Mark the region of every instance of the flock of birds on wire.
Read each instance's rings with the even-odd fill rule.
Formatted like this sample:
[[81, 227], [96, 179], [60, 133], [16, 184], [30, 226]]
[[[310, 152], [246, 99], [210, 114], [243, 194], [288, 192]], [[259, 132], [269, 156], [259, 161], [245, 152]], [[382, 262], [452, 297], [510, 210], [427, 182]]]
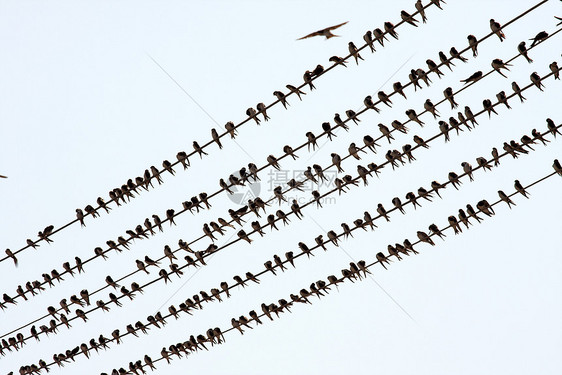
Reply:
[[[448, 143], [451, 135], [475, 129], [479, 116], [497, 114], [495, 108], [502, 105], [510, 109], [508, 101], [515, 97], [524, 102], [524, 91], [533, 88], [543, 91], [545, 79], [560, 80], [560, 68], [555, 60], [543, 74], [532, 73], [528, 82], [511, 84], [511, 92], [501, 91], [496, 96], [496, 102], [484, 98], [482, 110], [474, 110], [467, 106], [447, 121], [440, 117], [439, 106], [447, 102], [453, 110], [459, 107], [454, 97], [494, 72], [506, 77], [504, 73], [520, 55], [532, 64], [530, 52], [560, 31], [551, 32], [539, 31], [532, 39], [529, 48], [524, 40], [517, 47], [517, 52], [510, 60], [493, 59], [489, 73], [479, 71], [460, 81], [465, 85], [456, 90], [447, 86], [440, 101], [426, 100], [421, 110], [408, 109], [403, 120], [394, 120], [390, 125], [378, 124], [379, 136], [366, 135], [361, 142], [351, 142], [345, 156], [331, 152], [331, 164], [308, 166], [301, 181], [289, 180], [286, 187], [275, 186], [272, 197], [264, 201], [260, 196], [250, 200], [241, 208], [228, 210], [228, 215], [204, 224], [201, 236], [190, 241], [178, 240], [177, 247], [165, 245], [161, 257], [136, 259], [132, 272], [118, 277], [107, 276], [99, 289], [91, 292], [85, 289], [46, 308], [46, 313], [34, 321], [1, 336], [0, 354], [4, 356], [22, 349], [32, 337], [37, 341], [59, 332], [62, 325], [71, 330], [74, 320], [88, 321], [88, 316], [96, 311], [108, 312], [141, 294], [151, 285], [160, 280], [167, 284], [184, 274], [184, 268], [206, 266], [206, 258], [239, 241], [253, 242], [252, 235], [266, 236], [265, 230], [280, 230], [277, 224], [290, 225], [291, 219], [302, 219], [304, 210], [310, 205], [322, 208], [322, 199], [336, 192], [342, 194], [380, 174], [389, 167], [393, 170], [416, 160], [414, 153], [429, 148], [432, 141], [441, 137]], [[424, 202], [431, 202], [445, 188], [460, 189], [464, 179], [474, 180], [474, 175], [498, 167], [503, 157], [515, 158], [533, 151], [539, 144], [546, 147], [559, 136], [562, 125], [547, 117], [546, 128], [538, 125], [518, 140], [505, 140], [501, 151], [494, 147], [488, 156], [475, 156], [474, 165], [467, 161], [461, 164], [462, 171], [448, 173], [442, 181], [433, 180], [429, 185], [393, 198], [389, 203], [377, 203], [370, 211], [358, 212], [353, 224], [341, 223], [341, 230], [330, 230], [313, 238], [314, 246], [300, 241], [295, 248], [264, 262], [264, 268], [233, 276], [233, 282], [223, 281], [215, 288], [195, 294], [177, 306], [169, 305], [167, 314], [160, 312], [126, 326], [87, 340], [64, 352], [54, 354], [49, 363], [42, 359], [20, 367], [19, 374], [38, 374], [54, 366], [63, 367], [82, 354], [89, 359], [94, 351], [107, 350], [113, 344], [121, 344], [126, 336], [148, 335], [151, 329], [163, 329], [170, 317], [178, 319], [203, 308], [203, 304], [230, 298], [234, 288], [260, 282], [260, 277], [269, 273], [283, 272], [300, 257], [313, 257], [315, 250], [339, 246], [339, 240], [351, 237], [356, 230], [375, 230], [377, 220], [390, 221], [391, 214], [398, 212], [404, 215], [409, 204], [416, 210]], [[74, 276], [86, 272], [86, 264], [98, 259], [108, 260], [111, 253], [129, 250], [134, 241], [147, 239], [175, 223], [173, 218], [186, 212], [194, 214], [211, 209], [210, 200], [223, 192], [234, 194], [233, 187], [261, 180], [259, 173], [268, 168], [280, 169], [280, 163], [286, 156], [297, 160], [300, 149], [315, 150], [319, 139], [325, 136], [331, 142], [337, 128], [348, 130], [351, 122], [359, 125], [361, 114], [370, 111], [380, 112], [384, 106], [391, 108], [393, 95], [406, 96], [405, 89], [412, 85], [416, 91], [432, 84], [431, 75], [442, 76], [443, 66], [452, 71], [456, 62], [467, 63], [466, 52], [478, 57], [478, 45], [494, 34], [503, 42], [506, 37], [503, 29], [547, 1], [543, 1], [504, 25], [490, 19], [491, 34], [479, 39], [473, 35], [468, 36], [468, 46], [460, 51], [453, 46], [448, 53], [439, 52], [439, 63], [427, 58], [427, 69], [411, 69], [406, 85], [395, 81], [391, 94], [379, 90], [376, 101], [372, 96], [365, 97], [362, 111], [346, 110], [346, 119], [336, 113], [332, 122], [323, 122], [320, 133], [307, 132], [303, 144], [284, 146], [280, 156], [269, 155], [262, 167], [250, 162], [237, 173], [218, 180], [220, 189], [210, 194], [202, 192], [183, 202], [181, 210], [167, 209], [161, 216], [154, 214], [117, 238], [108, 240], [105, 247], [95, 247], [92, 256], [84, 260], [77, 256], [63, 263], [61, 271], [54, 269], [42, 274], [40, 278], [19, 284], [14, 294], [3, 293], [0, 305], [1, 310], [13, 307]], [[529, 198], [528, 188], [554, 175], [562, 175], [562, 165], [555, 159], [551, 167], [555, 170], [537, 181], [526, 185], [515, 179], [512, 192], [497, 191], [498, 200], [491, 203], [484, 199], [457, 210], [459, 215], [451, 215], [443, 225], [431, 224], [426, 231], [417, 231], [415, 240], [407, 239], [387, 246], [387, 253], [377, 252], [374, 260], [353, 262], [338, 275], [330, 275], [324, 280], [313, 281], [310, 286], [271, 303], [262, 303], [259, 309], [231, 319], [231, 328], [212, 327], [203, 333], [190, 335], [185, 341], [163, 347], [158, 358], [152, 359], [149, 355], [128, 364], [128, 368], [112, 369], [111, 374], [139, 374], [156, 369], [156, 363], [163, 360], [167, 362], [225, 342], [224, 333], [253, 329], [250, 323], [263, 324], [262, 319], [274, 320], [298, 303], [310, 304], [313, 297], [322, 298], [341, 282], [355, 282], [367, 277], [372, 266], [379, 264], [386, 270], [392, 259], [400, 260], [418, 252], [415, 247], [422, 243], [435, 246], [434, 236], [444, 239], [449, 229], [457, 235], [485, 217], [495, 215], [494, 206], [504, 202], [510, 209], [516, 204], [512, 198], [519, 195]], [[141, 175], [110, 191], [108, 200], [98, 197], [95, 204], [76, 209], [76, 218], [63, 226], [48, 225], [17, 251], [5, 250], [6, 255], [0, 262], [10, 259], [18, 266], [18, 253], [31, 249], [37, 250], [52, 242], [55, 234], [76, 223], [84, 227], [89, 219], [95, 219], [119, 206], [123, 205], [164, 181], [163, 174], [175, 175], [178, 163], [186, 170], [190, 167], [190, 158], [197, 154], [202, 160], [212, 143], [222, 149], [221, 139], [226, 136], [235, 139], [239, 127], [253, 120], [257, 124], [270, 120], [266, 110], [279, 103], [288, 108], [290, 94], [302, 100], [303, 88], [315, 89], [313, 81], [337, 66], [346, 67], [351, 58], [358, 64], [363, 58], [359, 52], [367, 48], [372, 52], [391, 38], [398, 39], [397, 27], [406, 24], [418, 27], [417, 15], [426, 23], [426, 9], [431, 6], [441, 7], [444, 1], [432, 0], [425, 6], [418, 0], [413, 15], [402, 10], [400, 23], [385, 22], [383, 27], [367, 31], [363, 37], [365, 44], [359, 48], [349, 41], [349, 53], [346, 57], [332, 56], [329, 60], [332, 64], [327, 70], [321, 65], [305, 72], [301, 86], [286, 85], [288, 92], [274, 91], [275, 101], [268, 105], [260, 103], [246, 111], [247, 118], [237, 124], [227, 122], [223, 134], [212, 128], [211, 140], [202, 145], [194, 140], [192, 152], [179, 151], [174, 162], [163, 160], [161, 168], [151, 166]], [[341, 163], [349, 158], [359, 161], [370, 152], [376, 153], [382, 141], [395, 142], [395, 132], [406, 134], [410, 132], [409, 124], [426, 125], [420, 117], [429, 113], [438, 124], [438, 133], [426, 140], [414, 134], [412, 142], [386, 152], [384, 162], [358, 165], [355, 173], [334, 178], [334, 188], [322, 194], [317, 190], [312, 191], [310, 201], [301, 205], [293, 199], [288, 213], [280, 209], [267, 215], [267, 208], [287, 200], [286, 193], [294, 189], [302, 191], [306, 182], [320, 183], [327, 179], [325, 172], [334, 166], [338, 173], [346, 173]], [[128, 288], [123, 281], [140, 272], [152, 275], [151, 271], [158, 271], [153, 280], [143, 285], [133, 281]], [[317, 36], [335, 37], [332, 31], [346, 24], [346, 22], [309, 34], [301, 39]], [[218, 247], [214, 242], [230, 230], [237, 230], [235, 239]], [[249, 215], [255, 215], [249, 233], [239, 228], [249, 219]], [[94, 301], [94, 297], [106, 289], [111, 289], [106, 299]], [[211, 242], [197, 250], [194, 244], [203, 240]], [[23, 330], [30, 326], [27, 337]], [[37, 327], [36, 321], [46, 321]]]

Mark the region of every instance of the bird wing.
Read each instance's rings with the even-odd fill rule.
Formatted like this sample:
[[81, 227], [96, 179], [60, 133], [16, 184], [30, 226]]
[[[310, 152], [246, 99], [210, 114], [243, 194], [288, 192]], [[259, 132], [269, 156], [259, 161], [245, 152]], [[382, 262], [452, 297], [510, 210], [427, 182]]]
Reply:
[[0, 178], [7, 178], [7, 176], [0, 175]]
[[307, 35], [307, 36], [302, 37], [297, 39], [298, 40], [300, 40], [316, 36], [318, 36], [322, 35], [324, 30], [321, 30], [317, 31]]
[[333, 30], [338, 28], [348, 23], [350, 21], [346, 21], [346, 22], [333, 26], [327, 28], [321, 31], [328, 30]]

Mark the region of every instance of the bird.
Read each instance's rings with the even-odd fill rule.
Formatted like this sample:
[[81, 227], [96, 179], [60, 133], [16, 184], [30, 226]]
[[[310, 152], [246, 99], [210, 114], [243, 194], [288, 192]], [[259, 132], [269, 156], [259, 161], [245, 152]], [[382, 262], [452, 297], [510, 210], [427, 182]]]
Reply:
[[562, 133], [559, 132], [556, 125], [555, 124], [552, 119], [548, 118], [546, 119], [548, 131], [549, 130], [553, 135], [555, 139], [556, 138], [556, 134], [562, 134]]
[[518, 84], [514, 81], [513, 83], [512, 81], [512, 87], [513, 91], [517, 94], [521, 101], [523, 103], [526, 99], [522, 94], [521, 90]]
[[492, 167], [489, 165], [487, 160], [483, 157], [478, 157], [477, 159], [476, 157], [477, 164], [485, 170], [483, 171], [490, 170], [491, 170]]
[[471, 224], [468, 219], [468, 217], [463, 209], [459, 209], [458, 211], [459, 215], [459, 220], [465, 225], [467, 229], [469, 228], [469, 224]]
[[483, 101], [483, 105], [484, 109], [488, 112], [489, 116], [489, 118], [491, 118], [491, 114], [492, 112], [496, 114], [497, 116], [497, 113], [494, 108], [491, 101], [488, 99], [484, 99]]
[[417, 69], [416, 70], [416, 75], [425, 83], [428, 88], [429, 86], [429, 84], [432, 83], [431, 79], [429, 78], [427, 74], [423, 69], [419, 68]]
[[199, 154], [201, 159], [202, 159], [203, 154], [206, 155], [208, 155], [199, 145], [196, 141], [193, 141], [193, 144], [192, 144], [195, 151]]
[[379, 263], [386, 269], [388, 268], [386, 266], [385, 263], [388, 264], [389, 264], [390, 260], [388, 259], [387, 258], [382, 252], [378, 252], [376, 255], [376, 258]]
[[427, 18], [425, 14], [425, 10], [421, 0], [417, 0], [415, 4], [415, 7], [417, 11], [418, 11], [422, 18], [422, 22], [425, 23], [426, 23]]
[[384, 24], [384, 28], [387, 33], [388, 33], [393, 37], [398, 40], [398, 35], [394, 28], [394, 25], [390, 22], [385, 22]]
[[528, 55], [528, 54], [525, 41], [522, 41], [518, 46], [517, 48], [519, 52], [522, 56], [524, 56], [528, 63], [532, 63], [534, 61]]
[[303, 79], [306, 85], [307, 83], [312, 91], [315, 87], [312, 82], [312, 74], [308, 69], [303, 75]]
[[555, 171], [558, 175], [562, 176], [562, 167], [558, 159], [555, 159], [552, 166]]
[[528, 194], [529, 194], [521, 184], [519, 180], [515, 180], [514, 182], [514, 186], [517, 191], [518, 192], [524, 196], [525, 198], [529, 199]]
[[424, 103], [424, 107], [426, 111], [430, 112], [434, 117], [435, 119], [440, 116], [438, 115], [439, 111], [435, 108], [434, 104], [432, 103], [430, 99], [427, 99]]
[[377, 28], [373, 30], [373, 34], [376, 40], [384, 47], [384, 40], [388, 40], [385, 35], [380, 28]]
[[443, 74], [439, 69], [437, 64], [432, 60], [427, 58], [426, 63], [429, 69], [429, 72], [433, 72], [438, 75], [438, 76], [440, 79]]
[[231, 190], [230, 189], [230, 185], [225, 182], [224, 179], [221, 178], [219, 181], [219, 184], [222, 190], [226, 190], [228, 193], [233, 194], [235, 193]]
[[302, 99], [301, 95], [305, 95], [307, 94], [298, 88], [292, 85], [289, 84], [285, 86], [291, 91], [291, 92], [296, 94], [301, 101], [302, 101]]
[[[435, 4], [438, 8], [442, 10], [440, 3], [440, 0], [435, 0], [431, 0], [431, 3]], [[446, 2], [441, 0], [444, 4]]]
[[403, 84], [402, 86], [401, 82], [398, 81], [394, 83], [393, 84], [393, 90], [404, 97], [406, 100], [407, 98], [403, 90]]
[[542, 87], [544, 87], [544, 86], [541, 81], [541, 77], [539, 76], [537, 72], [533, 72], [530, 76], [530, 78], [533, 84], [541, 91], [543, 91]]
[[545, 31], [540, 31], [534, 38], [528, 39], [532, 41], [531, 48], [535, 46], [537, 44], [548, 38], [549, 34]]
[[414, 88], [416, 92], [418, 87], [422, 90], [422, 86], [419, 84], [419, 80], [416, 71], [413, 69], [412, 69], [409, 75], [410, 82], [414, 85]]
[[388, 216], [387, 212], [381, 203], [378, 203], [377, 207], [377, 211], [379, 214], [381, 216], [385, 218], [387, 222], [390, 222], [389, 216]]
[[365, 151], [360, 148], [357, 147], [355, 143], [351, 143], [348, 149], [349, 155], [353, 156], [355, 159], [359, 160], [361, 159], [359, 155], [357, 154], [360, 152], [366, 153]]
[[451, 105], [451, 109], [457, 108], [458, 107], [458, 103], [455, 102], [452, 88], [451, 87], [447, 87], [443, 92], [445, 99], [448, 100]]
[[499, 189], [498, 194], [501, 200], [505, 202], [511, 210], [511, 205], [516, 205], [501, 189], [500, 191]]
[[549, 66], [549, 67], [553, 74], [555, 78], [555, 79], [559, 80], [560, 78], [560, 69], [556, 61], [553, 61]]
[[409, 109], [405, 111], [405, 113], [411, 121], [417, 122], [422, 128], [425, 123], [418, 118], [418, 115], [417, 115], [415, 110], [413, 109]]
[[456, 130], [458, 136], [459, 132], [460, 131], [465, 131], [461, 128], [460, 127], [461, 123], [458, 122], [455, 118], [451, 116], [449, 119], [449, 121], [451, 128]]
[[76, 210], [76, 214], [77, 220], [79, 220], [81, 224], [81, 227], [85, 227], [86, 226], [84, 222], [84, 215], [83, 211], [79, 208], [77, 209]]
[[397, 120], [393, 120], [391, 124], [394, 129], [403, 133], [406, 134], [409, 130], [404, 124]]
[[274, 91], [273, 94], [283, 105], [286, 110], [287, 106], [288, 105], [290, 104], [287, 102], [285, 94], [280, 91]]
[[464, 111], [468, 121], [470, 121], [472, 125], [477, 124], [478, 124], [474, 115], [471, 110], [469, 106], [465, 106]]
[[402, 20], [416, 27], [418, 27], [418, 24], [417, 26], [416, 22], [420, 22], [414, 18], [414, 17], [404, 10], [401, 11], [401, 16]]
[[[261, 102], [257, 104], [256, 108], [258, 109], [258, 113], [262, 113], [263, 117], [264, 117], [264, 121], [268, 121], [270, 118], [267, 114], [266, 109], [267, 111], [267, 106], [263, 103]], [[219, 141], [213, 136], [213, 139], [218, 143], [220, 148], [222, 148], [222, 147]]]
[[339, 35], [334, 35], [331, 31], [336, 29], [348, 23], [350, 21], [347, 21], [340, 24], [329, 27], [316, 31], [305, 36], [297, 39], [297, 40], [301, 40], [309, 38], [316, 36], [323, 36], [327, 39], [326, 40], [331, 38], [334, 37], [339, 37]]
[[453, 187], [458, 190], [458, 185], [462, 184], [463, 183], [459, 180], [459, 176], [454, 172], [450, 172], [448, 175], [448, 178], [451, 183], [452, 183]]
[[469, 177], [470, 181], [474, 181], [473, 174], [473, 169], [470, 163], [466, 162], [462, 162], [461, 165], [463, 168], [464, 173], [466, 173]]
[[245, 112], [248, 117], [254, 119], [254, 120], [258, 126], [259, 125], [261, 121], [257, 116], [257, 113], [255, 109], [251, 107], [247, 109], [246, 112]]
[[449, 58], [447, 58], [447, 57], [443, 51], [440, 51], [438, 54], [440, 60], [442, 64], [443, 64], [449, 68], [452, 72], [452, 70], [451, 66], [455, 66]]
[[458, 50], [454, 47], [452, 47], [449, 52], [452, 57], [461, 60], [462, 62], [466, 62], [469, 60], [465, 58], [457, 51]]
[[420, 137], [416, 135], [414, 135], [414, 142], [418, 145], [425, 148], [429, 148], [429, 147], [424, 140]]
[[478, 71], [476, 72], [467, 78], [463, 80], [460, 80], [460, 82], [464, 82], [466, 84], [480, 80], [483, 76], [483, 72], [482, 71]]
[[512, 66], [512, 64], [504, 63], [503, 60], [497, 58], [492, 61], [491, 65], [496, 72], [497, 72], [504, 77], [507, 78], [507, 76], [501, 72], [501, 70], [502, 68], [508, 70], [509, 72], [509, 68], [506, 67], [508, 66]]
[[374, 44], [374, 41], [372, 37], [372, 33], [369, 29], [364, 35], [363, 38], [365, 42], [366, 42], [370, 49], [373, 53], [376, 51], [373, 42]]
[[431, 232], [438, 236], [442, 239], [444, 238], [442, 237], [446, 237], [446, 235], [442, 233], [440, 229], [438, 228], [436, 224], [430, 224], [428, 228]]
[[346, 112], [345, 112], [349, 119], [351, 119], [357, 126], [358, 124], [358, 122], [362, 121], [358, 118], [356, 112], [352, 110], [346, 110]]
[[385, 104], [390, 107], [392, 107], [392, 102], [387, 94], [382, 91], [379, 91], [377, 94], [378, 98]]
[[244, 230], [240, 230], [237, 234], [238, 237], [243, 240], [248, 241], [246, 242], [251, 243], [253, 240], [249, 238], [245, 231]]
[[477, 49], [478, 45], [478, 41], [475, 36], [471, 34], [472, 35], [468, 35], [467, 37], [469, 44], [469, 45], [473, 52], [473, 57], [477, 57], [478, 53]]
[[501, 25], [493, 19], [490, 19], [490, 27], [492, 31], [493, 32], [498, 36], [501, 42], [506, 38], [504, 33], [503, 33], [501, 29]]
[[358, 59], [364, 60], [360, 55], [358, 50], [354, 43], [353, 42], [349, 42], [348, 45], [348, 49], [350, 53], [355, 59], [357, 66], [358, 64]]
[[550, 143], [550, 141], [544, 138], [542, 134], [535, 129], [532, 129], [531, 133], [534, 138], [535, 139], [539, 140], [544, 145], [546, 145], [548, 143]]
[[450, 141], [449, 132], [449, 124], [446, 122], [441, 120], [437, 123], [439, 124], [439, 128], [442, 134], [444, 135], [445, 141], [446, 142]]
[[455, 235], [461, 233], [462, 231], [462, 227], [461, 229], [460, 225], [455, 216], [452, 215], [448, 217], [448, 219], [449, 225], [453, 228], [454, 232]]
[[342, 58], [338, 56], [333, 56], [328, 60], [335, 63], [335, 65], [341, 65], [345, 67], [347, 67], [347, 65], [345, 63], [345, 59]]
[[366, 108], [375, 110], [378, 113], [381, 111], [377, 108], [372, 100], [372, 96], [371, 95], [367, 95], [369, 96], [366, 96], [363, 102], [366, 107]]
[[562, 25], [562, 19], [561, 17], [554, 16], [554, 18], [561, 21], [561, 22], [559, 22], [556, 26]]
[[434, 181], [431, 182], [431, 187], [440, 198], [442, 198], [439, 193], [439, 189], [443, 189], [447, 187], [445, 186], [434, 180]]
[[11, 258], [14, 262], [15, 266], [19, 265], [18, 264], [18, 260], [17, 258], [10, 249], [6, 249], [5, 252], [7, 256], [7, 257]]
[[495, 213], [492, 206], [486, 201], [488, 200], [482, 200], [477, 203], [477, 208], [486, 215], [490, 217], [490, 216], [495, 215]]

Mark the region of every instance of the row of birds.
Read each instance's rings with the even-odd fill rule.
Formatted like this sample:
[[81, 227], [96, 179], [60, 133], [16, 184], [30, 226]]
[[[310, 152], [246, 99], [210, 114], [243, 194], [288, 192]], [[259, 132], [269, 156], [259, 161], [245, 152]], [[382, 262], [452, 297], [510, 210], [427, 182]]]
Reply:
[[[326, 250], [324, 243], [331, 242], [338, 247], [338, 238], [343, 235], [348, 238], [352, 231], [360, 227], [366, 230], [367, 225], [374, 229], [373, 219], [369, 213], [365, 211], [364, 220], [359, 219], [354, 221], [355, 228], [351, 229], [346, 223], [342, 223], [343, 233], [338, 235], [333, 231], [328, 232], [328, 240], [324, 242], [322, 234], [315, 239], [317, 246], [311, 249], [305, 244], [301, 242], [297, 245], [302, 252], [295, 257], [292, 251], [285, 253], [287, 260], [283, 261], [278, 255], [274, 256], [275, 266], [271, 260], [264, 263], [265, 269], [262, 273], [270, 271], [275, 274], [275, 268], [279, 267], [284, 270], [283, 263], [290, 262], [294, 267], [293, 260], [297, 257], [306, 253], [309, 258], [312, 250], [320, 246]], [[542, 134], [533, 129], [533, 138], [522, 136], [523, 145], [513, 141], [509, 143], [504, 142], [504, 149], [506, 153], [500, 156], [496, 148], [491, 151], [495, 166], [499, 165], [499, 159], [508, 154], [516, 158], [519, 153], [528, 153], [524, 146], [534, 151], [531, 145], [539, 141], [544, 145], [549, 142]], [[436, 181], [432, 181], [430, 192], [423, 188], [418, 189], [418, 197], [411, 191], [406, 196], [407, 201], [413, 204], [414, 208], [419, 205], [418, 198], [423, 198], [431, 202], [432, 190], [440, 197], [439, 190], [445, 187], [450, 182], [457, 190], [460, 183], [460, 176], [451, 171], [448, 175], [449, 182], [441, 184]], [[170, 270], [179, 276], [183, 274], [180, 270], [191, 265], [197, 266], [196, 261], [189, 256], [185, 257], [187, 264], [181, 268], [172, 261], [177, 258], [170, 255], [170, 250], [168, 246], [168, 253], [165, 247], [165, 254], [170, 260]], [[134, 299], [134, 292], [144, 292], [138, 283], [131, 283], [132, 292], [124, 287], [121, 288], [122, 295]], [[151, 259], [147, 256], [144, 262], [137, 260], [137, 268], [148, 273], [146, 266], [156, 266], [160, 263]], [[61, 321], [60, 325], [64, 324], [68, 327], [68, 318], [63, 314], [57, 317], [55, 307], [49, 306], [48, 311], [54, 318]], [[461, 165], [465, 174], [472, 180], [473, 167], [467, 162], [463, 162]], [[482, 157], [476, 159], [478, 166], [486, 170], [492, 168], [488, 161]], [[389, 221], [388, 213], [380, 202], [376, 208], [379, 215]], [[395, 197], [392, 201], [393, 205], [404, 214], [403, 204], [399, 198]], [[55, 321], [51, 320], [51, 329], [46, 326], [39, 327], [43, 333], [52, 332], [57, 326]], [[261, 235], [266, 234], [262, 231], [262, 227], [257, 221], [252, 223], [252, 227]], [[120, 286], [108, 275], [105, 282], [116, 289]], [[555, 136], [559, 133], [557, 127], [551, 128], [552, 120], [548, 119], [549, 132]], [[503, 191], [498, 191], [499, 197], [509, 205], [512, 203]], [[89, 305], [89, 295], [87, 290], [82, 290], [80, 294], [83, 300]], [[168, 273], [162, 268], [159, 273], [160, 278], [164, 278], [165, 282], [170, 281]], [[85, 306], [76, 295], [70, 297], [71, 303]], [[562, 169], [559, 162], [555, 160], [553, 166], [556, 172], [562, 175]], [[466, 224], [467, 215], [460, 209], [459, 214], [460, 221]], [[514, 187], [526, 197], [525, 191], [517, 180]], [[97, 302], [97, 306], [105, 311], [110, 310], [102, 300]], [[68, 305], [65, 298], [61, 302], [61, 308], [69, 313]], [[118, 299], [114, 294], [110, 293], [110, 301], [120, 306]], [[220, 300], [220, 290], [212, 289], [211, 294]], [[259, 282], [255, 276], [248, 272], [246, 276], [248, 280]], [[197, 252], [197, 259], [205, 265], [203, 258], [204, 252]], [[11, 338], [4, 346], [19, 341], [22, 337]], [[77, 316], [86, 321], [86, 317], [82, 310], [77, 311]], [[237, 283], [244, 285], [244, 280], [238, 276], [233, 277]], [[220, 286], [228, 294], [228, 284], [224, 281]], [[203, 302], [209, 300], [209, 295], [202, 291]], [[38, 340], [36, 328], [32, 326], [31, 333]], [[469, 215], [474, 215], [473, 207], [468, 207]], [[477, 207], [484, 211], [485, 206], [479, 202]], [[200, 304], [200, 299], [195, 294], [194, 299], [196, 303]], [[187, 306], [192, 308], [195, 304], [190, 301]], [[209, 254], [220, 249], [215, 246]], [[245, 232], [242, 237], [251, 241]], [[299, 210], [296, 216], [302, 215]], [[185, 305], [179, 307], [185, 310]]]

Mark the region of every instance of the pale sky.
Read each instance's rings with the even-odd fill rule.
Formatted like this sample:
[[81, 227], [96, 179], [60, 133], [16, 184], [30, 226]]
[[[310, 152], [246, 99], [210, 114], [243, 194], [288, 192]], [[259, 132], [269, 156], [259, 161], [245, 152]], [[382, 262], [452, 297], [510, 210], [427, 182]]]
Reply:
[[[75, 218], [75, 208], [82, 208], [151, 166], [174, 160], [178, 151], [192, 152], [192, 141], [209, 142], [212, 127], [223, 131], [226, 121], [241, 122], [248, 107], [274, 101], [273, 90], [287, 91], [285, 84], [301, 85], [303, 73], [321, 63], [327, 69], [331, 55], [347, 56], [349, 40], [362, 47], [364, 33], [390, 21], [397, 25], [402, 8], [413, 14], [415, 1], [311, 1], [113, 2], [1, 2], [0, 129], [3, 142], [0, 159], [0, 202], [2, 247], [17, 250], [50, 223], [57, 227]], [[354, 284], [347, 282], [314, 304], [294, 306], [291, 313], [241, 334], [229, 332], [226, 344], [157, 366], [157, 374], [176, 374], [182, 371], [211, 374], [335, 374], [340, 372], [410, 374], [559, 374], [562, 369], [561, 244], [562, 178], [555, 176], [529, 190], [531, 199], [515, 196], [516, 207], [496, 206], [496, 215], [455, 237], [451, 232], [434, 247], [418, 244], [419, 255], [372, 268], [372, 278]], [[297, 146], [306, 141], [305, 132], [321, 133], [321, 123], [333, 120], [334, 114], [362, 108], [365, 96], [391, 92], [393, 81], [407, 82], [410, 69], [426, 68], [426, 58], [439, 62], [438, 52], [466, 48], [468, 33], [480, 38], [489, 33], [490, 17], [503, 24], [533, 5], [535, 1], [449, 1], [442, 8], [429, 7], [427, 24], [399, 27], [399, 40], [391, 39], [375, 52], [361, 51], [363, 61], [334, 69], [314, 82], [317, 90], [304, 89], [303, 101], [291, 95], [287, 111], [279, 104], [268, 110], [269, 122], [243, 124], [235, 141], [223, 137], [223, 150], [212, 144], [205, 159], [194, 156], [187, 172], [177, 165], [175, 177], [163, 174], [164, 183], [95, 220], [88, 216], [85, 229], [76, 224], [53, 236], [54, 243], [18, 254], [19, 268], [10, 261], [0, 263], [2, 293], [14, 296], [17, 286], [33, 280], [77, 256], [86, 259], [109, 239], [113, 240], [155, 213], [164, 219], [166, 209], [181, 210], [181, 202], [205, 190], [209, 195], [219, 189], [218, 181], [252, 162], [262, 167], [270, 153], [281, 157], [283, 145]], [[510, 99], [511, 110], [498, 106], [499, 116], [480, 115], [478, 128], [432, 142], [429, 150], [416, 150], [416, 161], [394, 171], [387, 166], [379, 176], [324, 204], [322, 209], [306, 207], [302, 222], [291, 216], [291, 224], [246, 243], [241, 241], [214, 256], [195, 274], [191, 269], [170, 284], [156, 283], [121, 308], [92, 312], [87, 323], [75, 319], [71, 326], [0, 358], [1, 375], [66, 350], [135, 322], [199, 293], [249, 271], [257, 274], [274, 254], [297, 253], [300, 240], [313, 247], [315, 237], [362, 217], [366, 209], [375, 217], [378, 202], [391, 209], [391, 199], [436, 181], [445, 182], [450, 171], [461, 174], [463, 160], [476, 166], [476, 156], [490, 157], [490, 150], [536, 129], [545, 132], [547, 116], [561, 124], [560, 81], [545, 79], [544, 93], [533, 87], [525, 92], [526, 102]], [[562, 160], [562, 137], [546, 136], [553, 142], [517, 159], [506, 157], [491, 171], [475, 171], [473, 183], [465, 177], [459, 191], [448, 186], [439, 198], [414, 211], [409, 205], [406, 216], [393, 212], [389, 223], [377, 219], [377, 231], [359, 232], [309, 259], [301, 257], [283, 274], [261, 276], [261, 284], [234, 289], [230, 300], [205, 304], [203, 310], [169, 320], [164, 330], [151, 329], [149, 335], [129, 336], [109, 350], [51, 370], [51, 374], [97, 374], [128, 365], [146, 354], [158, 359], [161, 349], [214, 327], [231, 328], [229, 320], [296, 292], [362, 259], [370, 263], [391, 244], [410, 239], [433, 223], [445, 228], [448, 216], [482, 199], [495, 202], [499, 188], [511, 194], [515, 178], [526, 185], [552, 172], [553, 159]], [[467, 64], [456, 61], [453, 73], [444, 67], [441, 80], [432, 74], [432, 87], [405, 91], [409, 100], [393, 95], [393, 108], [378, 104], [381, 114], [370, 111], [314, 154], [299, 150], [297, 160], [283, 159], [280, 167], [292, 177], [313, 164], [330, 165], [332, 151], [345, 156], [350, 142], [362, 145], [364, 135], [379, 136], [378, 123], [405, 122], [407, 108], [422, 112], [424, 100], [441, 101], [445, 87], [462, 88], [461, 81], [477, 71], [489, 72], [493, 58], [509, 59], [517, 53], [517, 45], [544, 30], [552, 34], [562, 10], [560, 1], [550, 1], [506, 29], [504, 42], [493, 36], [478, 46], [478, 58], [466, 52]], [[137, 241], [129, 250], [85, 265], [86, 273], [66, 280], [36, 297], [0, 312], [1, 335], [46, 313], [46, 307], [81, 291], [104, 287], [107, 274], [116, 279], [136, 269], [135, 259], [161, 257], [163, 246], [200, 237], [202, 225], [239, 207], [224, 193], [211, 200], [212, 208], [195, 215], [184, 213], [150, 240]], [[495, 73], [454, 97], [461, 107], [481, 111], [483, 98], [495, 101], [498, 91], [512, 92], [511, 81], [527, 86], [531, 72], [547, 75], [551, 61], [561, 62], [559, 34], [531, 51], [532, 65], [518, 57], [505, 78]], [[362, 154], [362, 161], [345, 160], [343, 174], [356, 175], [356, 164], [383, 163], [385, 151], [410, 143], [415, 133], [426, 140], [439, 132], [437, 121], [457, 114], [444, 102], [437, 120], [424, 113], [424, 127], [409, 123], [409, 134], [396, 134], [392, 145], [381, 139], [377, 154]], [[286, 183], [281, 174], [270, 174], [271, 168], [261, 172], [260, 197], [269, 198], [275, 182]], [[295, 41], [310, 32], [346, 21], [350, 22], [333, 32], [342, 37], [326, 40], [322, 37]], [[157, 276], [153, 270], [150, 275], [138, 274], [123, 283], [145, 283]], [[216, 244], [225, 244], [239, 229], [228, 231]], [[286, 205], [269, 207], [268, 214], [291, 209]], [[289, 196], [310, 199], [310, 191]], [[107, 300], [107, 290], [92, 298]], [[202, 240], [197, 249], [205, 249], [209, 242]]]

